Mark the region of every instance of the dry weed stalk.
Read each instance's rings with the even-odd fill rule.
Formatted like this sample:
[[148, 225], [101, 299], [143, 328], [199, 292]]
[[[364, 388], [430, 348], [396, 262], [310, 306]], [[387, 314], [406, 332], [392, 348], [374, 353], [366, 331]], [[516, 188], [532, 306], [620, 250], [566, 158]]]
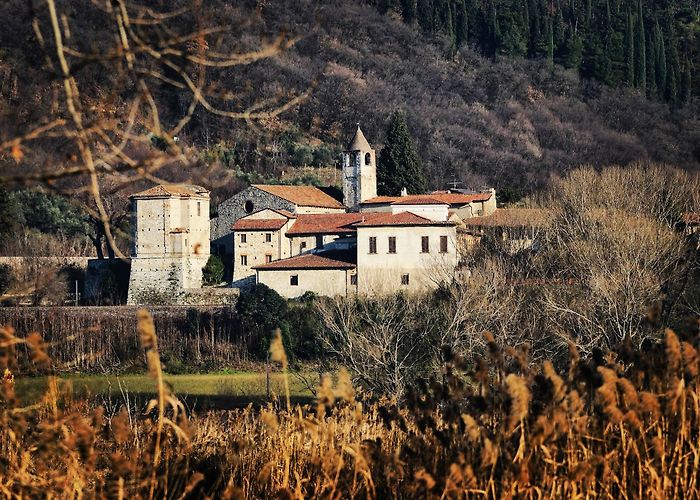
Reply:
[[[652, 346], [647, 352], [620, 351], [614, 356], [572, 361], [566, 380], [549, 363], [534, 369], [509, 358], [518, 351], [505, 352], [493, 344], [491, 369], [448, 366], [444, 379], [413, 388], [404, 407], [386, 399], [361, 406], [347, 372], [323, 379], [316, 407], [254, 408], [186, 417], [182, 407], [163, 381], [157, 350], [158, 342], [149, 313], [139, 312], [139, 331], [157, 390], [142, 419], [124, 408], [112, 416], [88, 403], [76, 400], [53, 378], [44, 402], [36, 407], [22, 407], [9, 382], [0, 385], [0, 492], [9, 497], [36, 495], [193, 498], [197, 497], [250, 498], [281, 496], [288, 498], [351, 498], [424, 497], [429, 498], [516, 497], [699, 497], [698, 464], [700, 457], [700, 391], [698, 376], [697, 335], [667, 332], [665, 343]], [[41, 340], [18, 339], [9, 329], [0, 330], [0, 368], [21, 377], [24, 368], [16, 365], [17, 345], [41, 351]], [[279, 335], [272, 344], [272, 358], [283, 365], [286, 355]]]

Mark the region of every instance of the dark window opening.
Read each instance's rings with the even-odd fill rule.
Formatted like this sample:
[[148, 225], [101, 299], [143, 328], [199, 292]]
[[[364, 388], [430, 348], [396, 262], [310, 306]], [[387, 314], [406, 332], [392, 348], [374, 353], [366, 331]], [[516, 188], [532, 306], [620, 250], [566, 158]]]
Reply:
[[307, 245], [305, 241], [304, 241], [300, 243], [300, 253], [302, 253], [305, 249]]
[[272, 234], [270, 233], [266, 233], [265, 238], [266, 236], [266, 242], [271, 242], [272, 240]]
[[316, 248], [321, 249], [324, 247], [323, 236], [324, 235], [317, 235], [316, 238]]
[[401, 285], [409, 285], [409, 274], [403, 274], [401, 277]]
[[365, 158], [365, 165], [371, 165], [371, 155], [370, 153], [366, 153]]
[[350, 276], [350, 284], [353, 285], [357, 285], [357, 280], [358, 282], [357, 276], [358, 275], [354, 274]]
[[241, 265], [246, 266], [247, 266], [248, 262], [247, 259], [247, 255], [241, 255], [240, 258]]
[[253, 212], [254, 208], [254, 205], [252, 201], [251, 200], [247, 200], [244, 205], [244, 208], [247, 213], [249, 213]]
[[429, 237], [427, 236], [422, 236], [421, 239], [421, 252], [424, 253], [429, 253]]
[[396, 237], [392, 236], [388, 237], [388, 246], [389, 248], [388, 253], [393, 254], [397, 253], [396, 252]]
[[376, 254], [377, 252], [376, 237], [370, 237], [369, 240], [369, 253], [372, 254]]
[[291, 275], [290, 278], [290, 286], [298, 286], [298, 275]]
[[248, 236], [244, 233], [242, 234], [240, 234], [240, 242], [242, 243], [246, 243], [247, 237]]
[[271, 263], [273, 259], [272, 256], [273, 255], [268, 254], [266, 255], [265, 256], [265, 263]]
[[443, 253], [447, 253], [448, 251], [448, 241], [447, 236], [440, 236], [440, 252]]
[[197, 202], [197, 216], [201, 216], [201, 202]]

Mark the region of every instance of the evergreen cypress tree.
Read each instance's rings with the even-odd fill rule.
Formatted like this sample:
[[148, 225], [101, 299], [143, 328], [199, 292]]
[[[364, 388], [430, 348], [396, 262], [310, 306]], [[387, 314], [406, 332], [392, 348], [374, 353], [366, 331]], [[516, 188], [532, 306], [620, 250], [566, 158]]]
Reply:
[[634, 66], [635, 61], [634, 52], [634, 34], [632, 16], [628, 8], [627, 10], [626, 17], [625, 46], [626, 78], [626, 82], [629, 87], [634, 86], [635, 70]]
[[401, 8], [402, 18], [405, 23], [409, 25], [413, 23], [416, 17], [416, 0], [401, 0]]
[[681, 84], [681, 91], [680, 98], [681, 102], [686, 103], [690, 101], [692, 94], [692, 83], [691, 66], [690, 62], [687, 58], [683, 66]]
[[646, 52], [645, 29], [642, 5], [642, 1], [640, 0], [638, 2], [637, 24], [635, 34], [635, 54], [636, 58], [635, 63], [635, 84], [644, 94], [646, 91]]
[[427, 189], [427, 185], [418, 155], [410, 137], [403, 112], [395, 111], [390, 118], [387, 130], [384, 146], [380, 153], [377, 167], [378, 195], [400, 195], [402, 188], [406, 188], [409, 194], [417, 194], [424, 193]]
[[547, 24], [546, 28], [547, 34], [547, 61], [549, 66], [553, 68], [554, 58], [554, 39], [552, 21], [551, 15], [547, 20]]
[[664, 98], [666, 94], [667, 84], [667, 73], [666, 50], [664, 39], [664, 36], [657, 21], [655, 27], [657, 48], [656, 51], [656, 68], [657, 90], [660, 97]]
[[459, 47], [467, 43], [468, 37], [468, 21], [467, 10], [465, 0], [459, 0], [456, 5], [455, 28], [456, 45]]
[[495, 57], [498, 51], [500, 44], [500, 31], [497, 11], [496, 7], [495, 0], [489, 0], [489, 49], [493, 57]]
[[432, 0], [417, 0], [416, 12], [418, 23], [425, 33], [431, 33], [434, 29], [433, 6]]
[[654, 30], [651, 35], [651, 39], [647, 49], [646, 66], [647, 97], [653, 97], [657, 95], [656, 76], [656, 64], [657, 56], [656, 52], [658, 45], [655, 38], [656, 34]]

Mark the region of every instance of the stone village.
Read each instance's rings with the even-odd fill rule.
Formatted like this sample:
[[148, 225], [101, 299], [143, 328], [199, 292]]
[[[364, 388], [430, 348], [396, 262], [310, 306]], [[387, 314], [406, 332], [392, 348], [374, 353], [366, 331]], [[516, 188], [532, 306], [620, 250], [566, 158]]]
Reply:
[[171, 290], [180, 303], [195, 303], [202, 290], [202, 270], [211, 254], [218, 255], [232, 269], [230, 287], [209, 290], [223, 297], [255, 283], [265, 284], [289, 299], [310, 292], [325, 296], [390, 293], [401, 290], [416, 291], [437, 287], [440, 283], [453, 279], [458, 267], [458, 242], [474, 238], [483, 220], [485, 226], [497, 214], [495, 189], [474, 191], [455, 189], [408, 195], [404, 189], [400, 196], [377, 196], [377, 174], [376, 155], [358, 125], [353, 137], [343, 155], [342, 172], [343, 204], [318, 186], [252, 185], [220, 204], [216, 218], [209, 219], [209, 192], [203, 187], [192, 185], [159, 185], [131, 196], [133, 240], [128, 300], [130, 304], [149, 303], [149, 298], [159, 290]]

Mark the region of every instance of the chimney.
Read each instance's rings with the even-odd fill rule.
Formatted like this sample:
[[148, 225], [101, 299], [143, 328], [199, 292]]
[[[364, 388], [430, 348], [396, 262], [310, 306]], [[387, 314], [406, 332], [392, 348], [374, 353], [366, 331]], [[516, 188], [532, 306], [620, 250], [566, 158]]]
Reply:
[[404, 186], [401, 190], [400, 196], [403, 197], [407, 196], [407, 190]]

